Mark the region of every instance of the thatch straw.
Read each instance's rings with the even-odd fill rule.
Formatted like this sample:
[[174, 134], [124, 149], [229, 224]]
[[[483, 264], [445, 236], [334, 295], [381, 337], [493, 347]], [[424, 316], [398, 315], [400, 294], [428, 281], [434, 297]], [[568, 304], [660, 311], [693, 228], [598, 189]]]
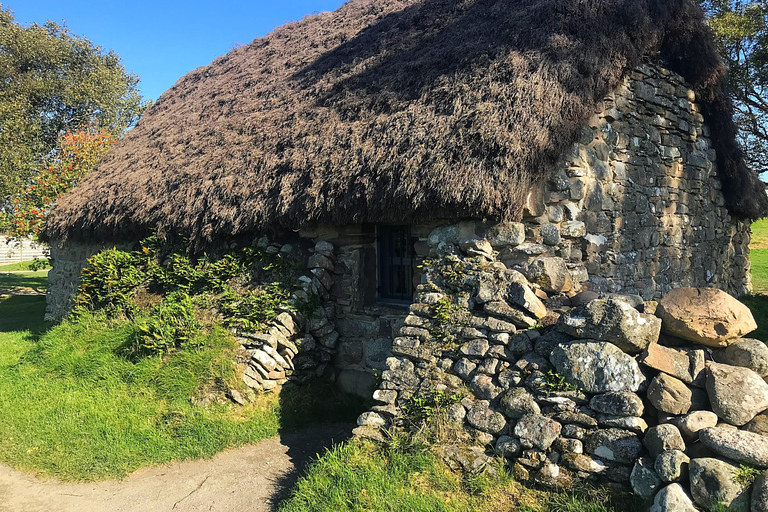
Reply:
[[48, 239], [131, 240], [157, 229], [163, 234], [186, 236], [198, 244], [223, 237], [271, 229], [367, 222], [394, 222], [463, 217], [505, 220], [520, 218], [522, 199], [530, 184], [547, 176], [593, 112], [596, 102], [620, 84], [623, 77], [646, 58], [658, 60], [684, 76], [695, 88], [713, 132], [721, 174], [732, 213], [753, 218], [768, 214], [768, 201], [755, 175], [746, 168], [735, 140], [732, 107], [723, 89], [725, 69], [713, 44], [701, 10], [696, 0], [352, 0], [335, 12], [321, 14], [285, 26], [188, 74], [166, 93], [93, 173], [57, 205], [48, 222]]

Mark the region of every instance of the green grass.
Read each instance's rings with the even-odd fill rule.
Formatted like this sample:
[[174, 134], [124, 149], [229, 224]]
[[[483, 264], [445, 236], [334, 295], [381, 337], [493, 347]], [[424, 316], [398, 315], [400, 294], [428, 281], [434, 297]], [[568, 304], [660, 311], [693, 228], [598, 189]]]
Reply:
[[0, 302], [0, 462], [22, 469], [66, 480], [91, 480], [122, 477], [139, 467], [192, 458], [208, 457], [227, 448], [252, 443], [276, 435], [279, 431], [326, 419], [353, 420], [360, 411], [359, 407], [335, 395], [329, 384], [282, 391], [280, 395], [263, 395], [244, 408], [226, 402], [207, 406], [194, 405], [190, 397], [239, 381], [232, 362], [236, 344], [225, 330], [213, 330], [203, 349], [176, 352], [169, 356], [146, 358], [134, 363], [117, 355], [133, 334], [132, 324], [85, 315], [76, 321], [68, 321], [47, 331], [42, 321], [44, 297], [10, 297]]
[[26, 272], [0, 273], [0, 290], [17, 289], [32, 290], [38, 292], [45, 292], [48, 285], [48, 275], [47, 271], [39, 271], [37, 272]]
[[753, 295], [741, 297], [739, 300], [745, 304], [751, 311], [758, 325], [757, 329], [746, 336], [756, 338], [768, 343], [768, 295], [762, 294], [755, 294]]
[[752, 278], [753, 290], [756, 293], [768, 293], [768, 249], [751, 249], [750, 254]]
[[415, 512], [496, 512], [505, 511], [532, 512], [629, 512], [642, 510], [642, 504], [635, 499], [594, 489], [584, 489], [568, 492], [541, 491], [521, 485], [505, 471], [469, 476], [450, 471], [433, 453], [425, 449], [401, 450], [369, 443], [352, 442], [328, 451], [314, 463], [294, 488], [291, 495], [279, 508], [279, 512], [331, 512], [354, 511], [388, 512], [410, 511]]
[[768, 218], [762, 219], [755, 222], [751, 225], [752, 235], [750, 243], [750, 249], [768, 249]]
[[30, 271], [30, 265], [34, 263], [37, 260], [30, 260], [28, 261], [24, 261], [10, 264], [0, 265], [0, 272]]

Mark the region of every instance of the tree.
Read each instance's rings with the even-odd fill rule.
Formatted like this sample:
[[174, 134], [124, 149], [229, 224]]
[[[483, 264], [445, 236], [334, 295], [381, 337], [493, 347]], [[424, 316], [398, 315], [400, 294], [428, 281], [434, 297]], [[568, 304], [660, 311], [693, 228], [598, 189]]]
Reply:
[[768, 170], [768, 2], [756, 0], [704, 0], [702, 4], [707, 15], [721, 53], [730, 70], [729, 79], [730, 92], [734, 100], [736, 111], [735, 119], [740, 129], [740, 139], [749, 165], [760, 173]]
[[95, 168], [98, 162], [117, 140], [117, 136], [112, 132], [90, 127], [76, 132], [66, 132], [59, 139], [56, 149], [42, 162], [23, 192], [15, 195], [11, 201], [10, 234], [15, 237], [36, 237], [42, 228], [52, 205], [88, 173]]
[[116, 136], [135, 123], [148, 104], [142, 100], [138, 86], [139, 77], [126, 71], [116, 53], [104, 50], [87, 39], [74, 35], [65, 27], [49, 21], [43, 25], [33, 24], [22, 26], [16, 23], [12, 12], [0, 6], [0, 206], [7, 205], [11, 195], [24, 189], [42, 160], [50, 155], [63, 133], [94, 124]]

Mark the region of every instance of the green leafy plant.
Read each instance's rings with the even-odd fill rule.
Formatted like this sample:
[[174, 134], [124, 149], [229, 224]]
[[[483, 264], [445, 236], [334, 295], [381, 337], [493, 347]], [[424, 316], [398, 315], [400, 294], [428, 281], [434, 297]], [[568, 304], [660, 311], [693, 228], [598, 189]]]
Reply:
[[190, 296], [180, 291], [170, 295], [159, 305], [151, 316], [135, 319], [136, 330], [134, 339], [129, 348], [129, 353], [133, 355], [157, 355], [166, 353], [175, 348], [196, 348], [195, 341], [200, 339], [196, 336], [201, 330], [195, 316], [195, 306]]
[[452, 341], [451, 328], [456, 326], [465, 325], [467, 322], [468, 310], [455, 303], [452, 297], [449, 296], [431, 305], [431, 316], [434, 321], [432, 328], [430, 330], [430, 334], [433, 338], [440, 339], [444, 341]]
[[104, 310], [110, 317], [122, 312], [130, 316], [136, 313], [137, 309], [132, 297], [135, 289], [146, 281], [147, 275], [144, 270], [137, 266], [133, 254], [112, 248], [101, 252], [88, 259], [88, 265], [82, 272], [82, 281], [75, 299], [75, 309], [83, 308], [89, 310]]
[[553, 370], [549, 370], [545, 375], [546, 379], [546, 383], [545, 385], [548, 390], [552, 392], [577, 391], [578, 389], [576, 386], [568, 382], [565, 377], [559, 374]]
[[47, 258], [35, 258], [29, 265], [29, 270], [34, 272], [45, 269], [50, 267], [50, 260]]
[[761, 473], [761, 471], [755, 468], [741, 464], [736, 472], [735, 477], [736, 482], [740, 484], [745, 489], [751, 486], [752, 484]]
[[418, 393], [408, 400], [402, 405], [402, 409], [405, 420], [413, 426], [422, 426], [429, 423], [442, 411], [451, 405], [462, 400], [463, 396], [460, 392], [449, 394], [440, 390], [426, 391]]

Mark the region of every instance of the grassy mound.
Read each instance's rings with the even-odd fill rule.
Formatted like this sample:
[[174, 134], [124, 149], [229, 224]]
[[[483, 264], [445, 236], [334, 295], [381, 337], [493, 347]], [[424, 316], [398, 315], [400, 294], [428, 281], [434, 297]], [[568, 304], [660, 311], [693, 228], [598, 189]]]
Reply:
[[339, 396], [330, 385], [285, 390], [279, 395], [258, 396], [244, 408], [215, 398], [209, 404], [200, 405], [215, 393], [235, 384], [238, 379], [233, 361], [237, 344], [224, 329], [213, 329], [195, 348], [131, 361], [121, 355], [120, 348], [130, 342], [136, 328], [134, 323], [87, 313], [40, 334], [46, 328], [41, 322], [44, 297], [10, 297], [0, 301], [0, 463], [67, 480], [90, 480], [121, 477], [140, 467], [191, 458], [208, 457], [227, 448], [252, 443], [276, 435], [279, 431], [326, 419], [353, 420], [361, 409]]

